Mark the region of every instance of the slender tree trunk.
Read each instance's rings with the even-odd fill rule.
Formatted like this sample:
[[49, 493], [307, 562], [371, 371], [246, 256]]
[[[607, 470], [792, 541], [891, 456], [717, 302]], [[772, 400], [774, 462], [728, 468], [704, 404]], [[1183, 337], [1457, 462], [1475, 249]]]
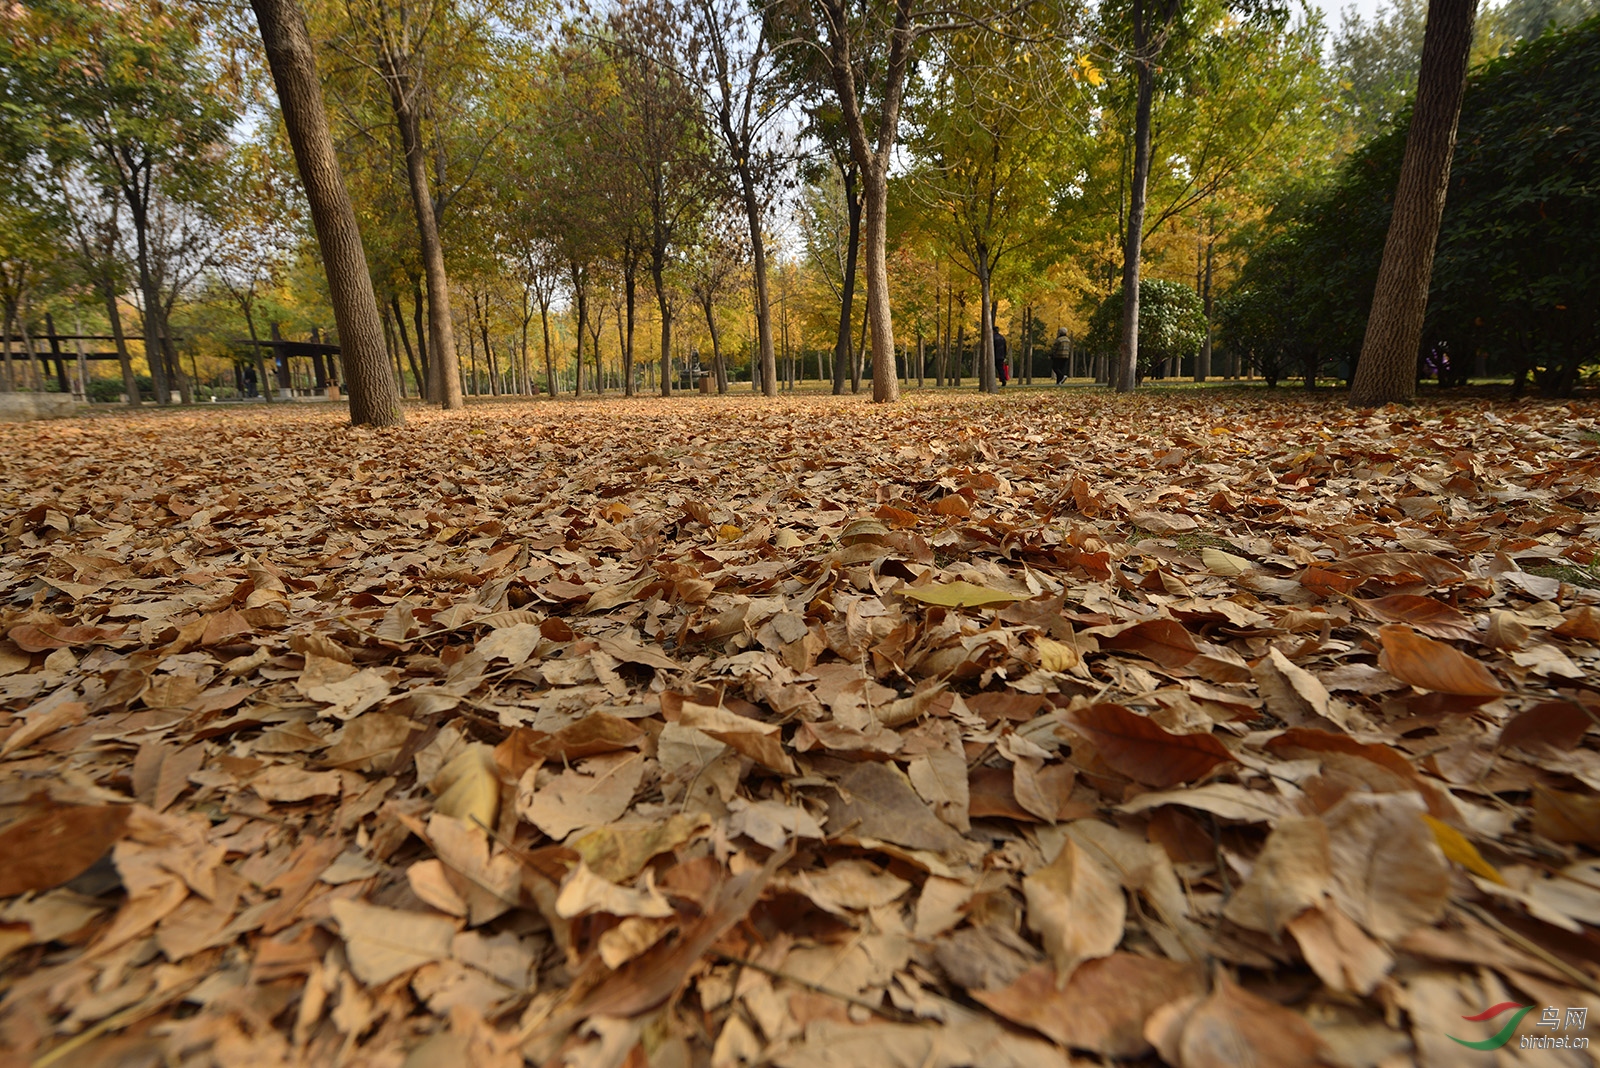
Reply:
[[406, 328], [397, 294], [391, 294], [391, 306], [395, 324], [420, 397], [425, 398], [427, 394], [427, 382], [423, 371], [419, 364]]
[[979, 366], [975, 369], [980, 391], [988, 393], [998, 393], [999, 388], [994, 341], [994, 310], [992, 300], [991, 272], [985, 248], [980, 244], [977, 248], [976, 262], [980, 292], [980, 324], [977, 350]]
[[[15, 391], [16, 381], [11, 349], [12, 330], [15, 314], [13, 305], [8, 301], [5, 306], [3, 330], [0, 334], [0, 339], [3, 343], [4, 377], [0, 384], [0, 389], [7, 393]], [[130, 396], [137, 398], [137, 390]]]
[[597, 308], [591, 324], [590, 332], [594, 361], [594, 377], [592, 381], [593, 391], [597, 396], [604, 394], [604, 379], [600, 346], [600, 335], [603, 329], [603, 319], [605, 306], [602, 302]]
[[[430, 377], [430, 400], [449, 410], [460, 409], [464, 404], [461, 391], [459, 356], [454, 337], [448, 277], [428, 175], [425, 148], [422, 137], [420, 115], [408, 93], [409, 89], [392, 67], [389, 82], [391, 101], [401, 135], [409, 187], [416, 221], [427, 292], [430, 347], [438, 373]], [[440, 389], [436, 396], [431, 390], [436, 384]]]
[[582, 372], [583, 368], [582, 345], [587, 325], [587, 288], [584, 268], [573, 261], [569, 268], [573, 285], [575, 309], [577, 313], [576, 334], [576, 361], [574, 385], [575, 396], [582, 396]]
[[321, 256], [324, 263], [346, 370], [351, 420], [356, 425], [396, 426], [405, 419], [383, 349], [381, 325], [357, 221], [334, 153], [312, 47], [303, 12], [293, 0], [252, 0], [297, 164], [311, 210]]
[[[105, 306], [118, 358], [128, 405], [135, 408], [140, 406], [141, 400], [136, 377], [133, 371], [113, 281], [109, 275], [102, 273], [97, 281]], [[260, 359], [258, 347], [256, 351], [258, 363]], [[252, 330], [252, 341], [257, 340]], [[258, 375], [264, 373], [258, 369]]]
[[558, 394], [556, 383], [555, 370], [553, 360], [549, 314], [549, 300], [541, 300], [540, 305], [541, 330], [544, 362], [547, 376], [546, 383], [547, 394], [553, 400]]
[[1444, 208], [1476, 12], [1476, 0], [1430, 0], [1415, 102], [1391, 218], [1362, 349], [1351, 392], [1350, 405], [1364, 407], [1412, 400], [1416, 390], [1416, 370], [1440, 219]]
[[707, 323], [713, 351], [713, 372], [715, 377], [717, 392], [722, 395], [728, 393], [728, 381], [717, 328], [713, 304], [708, 292], [701, 302]]
[[420, 277], [413, 276], [411, 280], [412, 286], [412, 314], [418, 357], [426, 380], [423, 384], [426, 399], [433, 399], [440, 389], [440, 384], [434, 381], [439, 371], [434, 361], [430, 360], [428, 337], [425, 313], [425, 300]]
[[664, 279], [664, 265], [661, 256], [656, 256], [653, 262], [651, 269], [661, 319], [660, 346], [660, 389], [662, 397], [670, 397], [672, 393], [671, 311]]
[[1148, 176], [1150, 160], [1151, 116], [1153, 97], [1153, 58], [1149, 55], [1143, 0], [1133, 0], [1134, 54], [1137, 77], [1134, 159], [1124, 251], [1122, 282], [1123, 301], [1116, 385], [1117, 392], [1129, 392], [1137, 385], [1140, 266]]
[[626, 334], [622, 355], [624, 380], [623, 389], [625, 397], [632, 397], [636, 394], [634, 341], [637, 280], [637, 264], [630, 265], [624, 264], [624, 289], [626, 320]]
[[[246, 321], [247, 329], [251, 342], [252, 357], [258, 382], [266, 403], [272, 403], [272, 391], [268, 385], [267, 373], [263, 347], [259, 343], [259, 333], [254, 323], [253, 308], [253, 300], [240, 300], [241, 306]], [[114, 322], [114, 334], [121, 335], [120, 320]], [[131, 367], [125, 371], [125, 382], [132, 382]], [[136, 391], [129, 396], [137, 397]]]
[[[854, 320], [853, 307], [861, 234], [862, 201], [857, 189], [858, 175], [856, 168], [850, 167], [844, 170], [842, 178], [845, 192], [848, 225], [845, 266], [841, 282], [841, 301], [838, 331], [833, 363], [833, 394], [842, 394], [848, 369], [853, 366], [851, 337]], [[854, 392], [859, 390], [858, 375]]]
[[[755, 296], [755, 314], [757, 326], [758, 350], [764, 393], [769, 396], [775, 395], [775, 353], [771, 329], [769, 295], [761, 212], [753, 174], [747, 159], [738, 169], [751, 243]], [[719, 393], [726, 392], [725, 374], [719, 371], [718, 384]]]

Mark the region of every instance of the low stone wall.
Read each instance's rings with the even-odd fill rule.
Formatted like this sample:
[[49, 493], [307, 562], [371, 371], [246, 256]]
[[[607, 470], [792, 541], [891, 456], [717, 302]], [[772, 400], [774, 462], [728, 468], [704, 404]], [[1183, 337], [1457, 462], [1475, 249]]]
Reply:
[[73, 415], [77, 405], [71, 394], [33, 393], [0, 393], [0, 422], [18, 422], [67, 417]]

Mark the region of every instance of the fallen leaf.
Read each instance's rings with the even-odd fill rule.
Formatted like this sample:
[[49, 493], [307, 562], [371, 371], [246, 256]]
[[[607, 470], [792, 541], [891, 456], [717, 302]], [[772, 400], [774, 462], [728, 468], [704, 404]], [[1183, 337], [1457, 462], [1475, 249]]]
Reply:
[[0, 866], [0, 898], [56, 887], [80, 875], [105, 853], [122, 834], [130, 811], [126, 805], [64, 806], [19, 820], [0, 830], [0, 857], [7, 858]]
[[1110, 767], [1136, 781], [1157, 788], [1165, 788], [1200, 779], [1216, 767], [1233, 759], [1229, 751], [1210, 734], [1178, 735], [1168, 732], [1148, 718], [1120, 705], [1100, 703], [1076, 711], [1069, 719], [1071, 726], [1092, 741], [1101, 760]]
[[1381, 651], [1379, 665], [1402, 681], [1422, 689], [1467, 696], [1496, 697], [1505, 692], [1486, 666], [1451, 647], [1418, 634], [1408, 626], [1390, 623], [1380, 629]]
[[931, 583], [921, 587], [902, 586], [898, 591], [902, 596], [925, 603], [950, 608], [988, 607], [1027, 600], [1027, 596], [1003, 591], [962, 581]]
[[1103, 958], [1085, 961], [1074, 970], [1065, 987], [1058, 987], [1053, 967], [1033, 967], [1003, 989], [971, 991], [974, 999], [1013, 1022], [1033, 1029], [1063, 1046], [1088, 1051], [1107, 1057], [1141, 1057], [1152, 1049], [1143, 1034], [1145, 1022], [1157, 1008], [1183, 996], [1204, 994], [1204, 975], [1191, 965], [1117, 952]]
[[1210, 996], [1198, 1004], [1183, 1023], [1178, 1049], [1179, 1063], [1185, 1068], [1317, 1068], [1323, 1064], [1321, 1041], [1303, 1016], [1246, 990], [1220, 974]]
[[1283, 819], [1269, 836], [1244, 884], [1230, 897], [1222, 913], [1240, 926], [1277, 936], [1288, 922], [1301, 913], [1320, 904], [1330, 888], [1332, 875], [1329, 831], [1319, 817]]
[[1417, 927], [1435, 922], [1443, 913], [1449, 893], [1449, 871], [1445, 858], [1423, 817], [1425, 805], [1415, 794], [1372, 794], [1350, 793], [1322, 817], [1328, 829], [1332, 879], [1331, 894], [1340, 908], [1377, 938], [1394, 941]]
[[1055, 986], [1062, 989], [1084, 960], [1110, 955], [1122, 940], [1127, 907], [1121, 890], [1104, 872], [1096, 862], [1088, 858], [1072, 838], [1066, 838], [1058, 855], [1047, 865], [1023, 879], [1028, 926], [1038, 934], [1055, 967]]
[[1394, 965], [1394, 958], [1382, 945], [1374, 941], [1341, 911], [1330, 903], [1304, 911], [1285, 925], [1312, 969], [1333, 991], [1370, 995]]
[[555, 840], [565, 840], [574, 830], [614, 822], [627, 810], [644, 773], [644, 759], [636, 753], [619, 753], [593, 757], [558, 775], [545, 787], [536, 789], [534, 779], [537, 769], [531, 769], [518, 785], [517, 813]]
[[428, 963], [450, 958], [452, 939], [456, 932], [454, 923], [445, 918], [346, 900], [334, 900], [331, 909], [345, 943], [351, 969], [363, 982], [375, 986]]

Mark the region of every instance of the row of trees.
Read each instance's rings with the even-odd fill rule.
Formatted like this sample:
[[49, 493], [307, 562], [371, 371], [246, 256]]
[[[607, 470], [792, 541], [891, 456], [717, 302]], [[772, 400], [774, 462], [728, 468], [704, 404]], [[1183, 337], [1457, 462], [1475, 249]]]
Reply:
[[[1594, 115], [1600, 96], [1600, 16], [1562, 32], [1551, 32], [1481, 66], [1467, 83], [1426, 308], [1415, 345], [1422, 358], [1403, 368], [1408, 377], [1425, 372], [1448, 384], [1491, 373], [1510, 375], [1519, 390], [1529, 381], [1550, 395], [1570, 394], [1583, 368], [1600, 358], [1600, 254], [1590, 237], [1600, 225], [1600, 186], [1593, 175], [1600, 134]], [[1284, 201], [1267, 239], [1253, 251], [1223, 316], [1223, 335], [1276, 376], [1336, 369], [1349, 378], [1360, 360], [1409, 133], [1410, 114], [1402, 110], [1398, 122], [1352, 155], [1330, 185], [1302, 201]]]
[[[1113, 0], [1090, 9], [1067, 2], [639, 0], [561, 15], [518, 0], [349, 0], [336, 4], [254, 0], [251, 14], [204, 5], [27, 0], [4, 11], [0, 242], [7, 387], [28, 385], [9, 353], [39, 308], [66, 307], [115, 336], [127, 396], [145, 360], [157, 399], [190, 399], [196, 337], [262, 339], [264, 323], [336, 325], [357, 421], [397, 421], [405, 391], [454, 408], [467, 390], [639, 389], [643, 379], [670, 393], [686, 345], [703, 349], [718, 389], [727, 389], [735, 357], [769, 394], [793, 378], [793, 353], [819, 349], [817, 373], [889, 401], [912, 366], [952, 380], [969, 348], [980, 387], [996, 388], [992, 335], [1004, 315], [1031, 346], [1045, 320], [1117, 351], [1108, 376], [1125, 390], [1172, 353], [1150, 337], [1181, 337], [1197, 378], [1211, 374], [1212, 320], [1266, 296], [1300, 203], [1323, 203], [1338, 160], [1405, 109], [1422, 39], [1420, 0], [1402, 0], [1372, 24], [1349, 18], [1330, 51], [1315, 13], [1246, 0]], [[1551, 18], [1575, 18], [1586, 0], [1514, 0], [1479, 22], [1478, 53], [1487, 56]], [[1270, 346], [1222, 331], [1264, 362]], [[1195, 299], [1147, 285], [1151, 272]], [[128, 340], [121, 316], [130, 309], [141, 325]]]

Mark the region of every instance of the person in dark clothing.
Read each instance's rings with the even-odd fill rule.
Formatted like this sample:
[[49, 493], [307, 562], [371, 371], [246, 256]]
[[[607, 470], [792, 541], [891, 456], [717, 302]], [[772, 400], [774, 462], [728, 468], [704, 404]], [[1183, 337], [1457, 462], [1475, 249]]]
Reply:
[[993, 340], [996, 374], [1000, 386], [1006, 385], [1009, 378], [1008, 343], [996, 324], [993, 328]]
[[243, 370], [244, 396], [253, 397], [257, 396], [257, 376], [254, 367], [247, 364]]
[[1068, 374], [1071, 351], [1071, 339], [1065, 326], [1059, 328], [1052, 350], [1051, 359], [1051, 368], [1058, 386], [1063, 384]]

